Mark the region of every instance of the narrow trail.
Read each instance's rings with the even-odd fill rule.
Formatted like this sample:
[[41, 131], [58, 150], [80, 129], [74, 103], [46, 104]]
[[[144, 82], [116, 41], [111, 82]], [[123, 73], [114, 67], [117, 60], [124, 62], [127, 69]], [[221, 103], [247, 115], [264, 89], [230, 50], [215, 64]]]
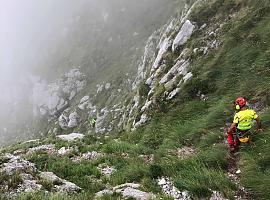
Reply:
[[230, 153], [230, 155], [228, 161], [228, 175], [231, 181], [236, 185], [237, 189], [234, 196], [235, 198], [235, 200], [253, 200], [251, 193], [245, 188], [241, 185], [240, 179], [241, 175], [241, 171], [239, 169], [240, 153], [238, 152], [234, 152], [236, 153]]
[[[230, 152], [230, 154], [228, 160], [228, 176], [231, 181], [236, 185], [237, 189], [234, 196], [235, 198], [235, 200], [253, 200], [251, 193], [245, 188], [241, 185], [240, 179], [241, 175], [241, 172], [239, 168], [239, 163], [241, 158], [240, 156], [240, 152], [238, 151], [236, 152]], [[224, 143], [227, 147], [228, 146], [227, 139], [227, 128], [229, 127], [224, 127]]]

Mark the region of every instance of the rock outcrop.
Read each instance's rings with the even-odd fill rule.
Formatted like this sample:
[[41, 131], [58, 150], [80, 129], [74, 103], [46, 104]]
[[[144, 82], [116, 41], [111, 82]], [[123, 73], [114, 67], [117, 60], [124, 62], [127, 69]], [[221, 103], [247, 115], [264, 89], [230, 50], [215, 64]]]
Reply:
[[58, 135], [57, 138], [58, 138], [65, 141], [69, 141], [69, 142], [73, 141], [77, 139], [83, 139], [85, 135], [78, 133], [70, 133], [72, 134], [64, 135]]
[[122, 185], [117, 186], [112, 189], [106, 189], [97, 193], [95, 197], [97, 198], [101, 197], [105, 195], [112, 195], [113, 193], [117, 193], [122, 195], [123, 198], [133, 198], [137, 200], [146, 200], [155, 199], [156, 197], [154, 194], [145, 192], [140, 190], [139, 191], [140, 185], [141, 184], [127, 183]]
[[170, 178], [163, 177], [158, 180], [158, 184], [162, 189], [162, 190], [164, 193], [165, 194], [172, 197], [173, 199], [178, 200], [191, 200], [191, 198], [187, 191], [182, 192], [177, 189], [169, 179]]
[[84, 74], [78, 69], [72, 69], [67, 73], [60, 79], [56, 81], [51, 83], [47, 83], [41, 80], [36, 82], [33, 89], [33, 96], [32, 96], [34, 108], [34, 113], [37, 114], [45, 115], [47, 114], [51, 116], [57, 115], [63, 111], [64, 109], [68, 107], [68, 103], [85, 87], [87, 83]]
[[[42, 181], [46, 181], [51, 183], [53, 187], [51, 190], [56, 192], [71, 193], [76, 193], [81, 191], [82, 189], [73, 183], [66, 180], [60, 178], [51, 172], [41, 172], [36, 168], [35, 164], [30, 162], [23, 159], [19, 156], [15, 156], [11, 154], [7, 154], [3, 157], [8, 160], [4, 163], [0, 169], [0, 174], [6, 174], [10, 178], [14, 176], [18, 176], [16, 180], [18, 181], [13, 183], [13, 188], [8, 188], [1, 190], [7, 197], [16, 196], [22, 193], [25, 193], [41, 191], [46, 191], [42, 184]], [[0, 185], [0, 189], [5, 186]], [[5, 181], [1, 180], [1, 183]]]

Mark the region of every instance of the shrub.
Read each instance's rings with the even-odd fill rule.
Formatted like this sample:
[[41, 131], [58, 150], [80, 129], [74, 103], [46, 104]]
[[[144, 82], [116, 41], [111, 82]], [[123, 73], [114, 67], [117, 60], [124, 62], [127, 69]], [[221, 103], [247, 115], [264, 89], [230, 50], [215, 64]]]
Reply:
[[162, 167], [160, 165], [156, 164], [152, 164], [151, 166], [150, 164], [150, 177], [153, 179], [157, 179], [159, 177], [163, 176], [164, 173]]

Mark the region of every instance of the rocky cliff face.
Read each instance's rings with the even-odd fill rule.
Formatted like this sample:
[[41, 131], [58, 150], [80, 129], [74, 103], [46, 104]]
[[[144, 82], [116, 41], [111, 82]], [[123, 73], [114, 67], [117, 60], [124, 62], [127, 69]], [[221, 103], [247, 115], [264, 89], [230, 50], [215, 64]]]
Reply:
[[[216, 50], [220, 45], [219, 33], [222, 27], [222, 21], [219, 25], [205, 24], [199, 25], [196, 21], [192, 21], [190, 16], [193, 10], [200, 1], [196, 1], [191, 5], [186, 4], [180, 15], [172, 18], [164, 25], [150, 36], [146, 42], [143, 55], [138, 65], [137, 76], [127, 74], [116, 80], [111, 80], [111, 82], [101, 82], [97, 84], [95, 90], [87, 91], [91, 83], [87, 82], [86, 75], [78, 69], [74, 69], [67, 73], [60, 79], [47, 85], [43, 82], [39, 82], [35, 85], [33, 96], [35, 107], [35, 111], [42, 115], [49, 115], [50, 128], [45, 131], [56, 134], [60, 132], [71, 131], [76, 130], [80, 132], [94, 133], [109, 133], [128, 128], [135, 129], [141, 126], [151, 119], [151, 112], [156, 109], [161, 109], [161, 102], [169, 102], [176, 96], [180, 94], [182, 89], [188, 81], [193, 78], [192, 67], [192, 58], [197, 55], [206, 55], [210, 52]], [[191, 44], [190, 39], [197, 33], [203, 35], [202, 39], [195, 44]], [[197, 95], [203, 100], [207, 98], [200, 90]], [[95, 123], [91, 124], [91, 119], [96, 119]]]

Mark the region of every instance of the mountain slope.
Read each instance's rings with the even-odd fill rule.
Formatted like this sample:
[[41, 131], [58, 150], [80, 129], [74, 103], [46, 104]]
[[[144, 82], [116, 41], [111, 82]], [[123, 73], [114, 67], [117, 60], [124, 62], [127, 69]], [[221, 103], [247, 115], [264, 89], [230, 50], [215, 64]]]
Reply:
[[[172, 19], [162, 28], [154, 33], [148, 40], [143, 59], [133, 83], [129, 83], [127, 87], [130, 94], [124, 93], [125, 107], [116, 115], [112, 109], [115, 104], [114, 97], [120, 102], [119, 108], [123, 105], [116, 93], [118, 85], [108, 93], [105, 82], [101, 92], [93, 91], [96, 96], [91, 100], [100, 110], [96, 127], [105, 128], [104, 134], [96, 135], [84, 118], [80, 116], [83, 125], [70, 129], [59, 129], [58, 133], [69, 133], [75, 131], [88, 134], [83, 139], [72, 142], [64, 142], [53, 134], [42, 140], [12, 146], [2, 149], [2, 153], [8, 152], [21, 155], [25, 159], [36, 164], [37, 169], [42, 172], [51, 171], [61, 178], [72, 182], [83, 189], [82, 193], [71, 197], [48, 193], [48, 198], [62, 199], [75, 198], [81, 199], [94, 198], [96, 192], [109, 189], [113, 194], [104, 195], [104, 199], [121, 199], [121, 193], [112, 188], [121, 184], [134, 182], [140, 184], [139, 190], [155, 194], [156, 198], [193, 199], [223, 199], [268, 199], [270, 194], [269, 186], [269, 123], [270, 109], [269, 76], [270, 18], [268, 1], [262, 0], [256, 1], [232, 0], [228, 1], [214, 0], [189, 2], [181, 17]], [[232, 170], [231, 162], [235, 155], [230, 155], [226, 147], [226, 125], [231, 122], [234, 113], [233, 102], [237, 96], [245, 96], [249, 101], [250, 106], [262, 116], [264, 132], [258, 133], [254, 130], [253, 143], [240, 146], [239, 159]], [[108, 134], [108, 125], [101, 120], [114, 121], [114, 116], [123, 116], [123, 122], [118, 131], [113, 130]], [[32, 175], [49, 191], [54, 191], [54, 184], [45, 182], [36, 172]], [[30, 147], [36, 147], [47, 144], [53, 144], [52, 150], [41, 149], [29, 150]], [[10, 183], [8, 188], [1, 187], [1, 193], [9, 192], [18, 185]], [[71, 110], [77, 106], [80, 99], [86, 94], [79, 94], [72, 103]], [[73, 149], [59, 158], [59, 150], [63, 147]], [[179, 190], [175, 193], [168, 189], [169, 181]], [[42, 193], [25, 195], [35, 198], [45, 198]], [[3, 155], [1, 159], [1, 167], [10, 160]], [[106, 169], [114, 173], [104, 174], [102, 169]], [[5, 178], [0, 184], [9, 184]], [[14, 177], [20, 184], [17, 172]], [[235, 174], [238, 169], [242, 170], [240, 174]], [[117, 117], [115, 124], [120, 124]], [[51, 129], [55, 128], [54, 120]], [[83, 159], [78, 163], [73, 161]]]

